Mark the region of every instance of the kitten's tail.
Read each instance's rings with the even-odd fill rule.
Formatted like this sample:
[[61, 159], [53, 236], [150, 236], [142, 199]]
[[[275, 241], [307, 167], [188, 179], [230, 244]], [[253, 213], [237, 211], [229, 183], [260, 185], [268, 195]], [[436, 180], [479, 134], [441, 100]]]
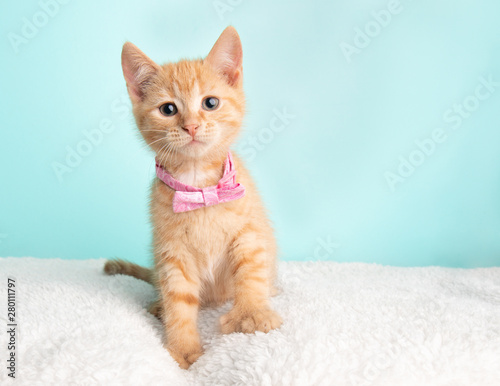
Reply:
[[115, 259], [113, 260], [108, 260], [105, 264], [104, 268], [104, 272], [109, 275], [122, 274], [132, 276], [139, 279], [149, 283], [153, 284], [152, 270], [120, 259]]

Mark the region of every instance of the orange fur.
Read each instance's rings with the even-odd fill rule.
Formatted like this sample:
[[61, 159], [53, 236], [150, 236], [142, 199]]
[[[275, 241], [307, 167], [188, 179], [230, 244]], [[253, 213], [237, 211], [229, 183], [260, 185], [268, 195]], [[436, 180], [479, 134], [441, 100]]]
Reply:
[[[252, 179], [239, 158], [234, 156], [238, 182], [246, 187], [246, 196], [237, 200], [188, 212], [174, 213], [172, 208], [173, 190], [158, 179], [154, 180], [151, 192], [151, 215], [153, 230], [155, 267], [151, 272], [129, 263], [109, 261], [104, 269], [108, 273], [123, 273], [150, 280], [158, 290], [159, 300], [150, 306], [150, 312], [162, 317], [166, 330], [165, 346], [182, 368], [187, 368], [203, 353], [196, 324], [199, 306], [220, 305], [233, 298], [234, 308], [220, 319], [222, 333], [268, 331], [281, 325], [281, 317], [270, 308], [269, 298], [275, 291], [273, 285], [276, 269], [276, 244], [272, 229]], [[155, 152], [160, 164], [181, 182], [201, 188], [217, 184], [223, 173], [223, 165], [230, 146], [238, 134], [244, 115], [244, 95], [242, 87], [242, 54], [240, 41], [235, 29], [229, 26], [219, 38], [209, 54], [204, 60], [184, 61], [159, 66], [130, 43], [124, 45], [122, 57], [123, 69], [137, 124], [144, 139]], [[220, 106], [214, 111], [203, 110], [200, 103], [207, 95], [220, 99]], [[179, 112], [173, 116], [163, 116], [158, 108], [167, 102], [175, 103]], [[189, 125], [199, 125], [194, 138], [185, 128]], [[201, 143], [190, 143], [193, 138]]]

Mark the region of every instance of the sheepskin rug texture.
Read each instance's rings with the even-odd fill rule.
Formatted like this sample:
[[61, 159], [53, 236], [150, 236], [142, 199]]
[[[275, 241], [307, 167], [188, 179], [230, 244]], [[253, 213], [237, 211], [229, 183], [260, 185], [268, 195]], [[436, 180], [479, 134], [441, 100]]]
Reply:
[[[456, 269], [434, 267], [418, 268], [403, 268], [357, 263], [311, 262], [281, 263], [279, 271], [280, 294], [271, 300], [285, 321], [280, 329], [267, 333], [221, 335], [218, 329], [218, 318], [230, 309], [230, 305], [200, 311], [199, 326], [205, 353], [188, 371], [181, 370], [162, 346], [162, 325], [144, 309], [156, 297], [151, 286], [134, 278], [120, 275], [112, 277], [102, 274], [104, 259], [80, 261], [26, 258], [2, 258], [0, 262], [1, 357], [0, 384], [41, 385], [370, 385], [500, 385], [500, 268]], [[6, 289], [7, 277], [16, 278], [17, 338], [16, 380], [8, 379], [6, 370], [7, 342], [7, 293]]]

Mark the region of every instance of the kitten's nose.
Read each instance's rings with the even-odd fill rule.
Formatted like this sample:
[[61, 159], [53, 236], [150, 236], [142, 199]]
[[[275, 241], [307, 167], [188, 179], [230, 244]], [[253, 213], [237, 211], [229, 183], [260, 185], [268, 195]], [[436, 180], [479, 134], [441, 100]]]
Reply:
[[196, 132], [199, 127], [199, 125], [197, 124], [191, 124], [181, 127], [186, 131], [194, 138], [194, 137], [196, 134]]

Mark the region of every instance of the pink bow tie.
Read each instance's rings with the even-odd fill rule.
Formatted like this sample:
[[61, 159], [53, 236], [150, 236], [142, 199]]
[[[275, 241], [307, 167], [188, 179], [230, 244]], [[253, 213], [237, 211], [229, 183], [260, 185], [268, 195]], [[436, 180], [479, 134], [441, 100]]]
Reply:
[[219, 181], [217, 185], [204, 188], [198, 188], [184, 184], [174, 178], [156, 161], [156, 171], [157, 177], [170, 187], [176, 191], [173, 200], [173, 209], [175, 213], [190, 211], [206, 206], [210, 206], [238, 199], [245, 195], [245, 187], [236, 182], [236, 171], [234, 168], [233, 160], [230, 151], [225, 162], [224, 172], [223, 176]]

